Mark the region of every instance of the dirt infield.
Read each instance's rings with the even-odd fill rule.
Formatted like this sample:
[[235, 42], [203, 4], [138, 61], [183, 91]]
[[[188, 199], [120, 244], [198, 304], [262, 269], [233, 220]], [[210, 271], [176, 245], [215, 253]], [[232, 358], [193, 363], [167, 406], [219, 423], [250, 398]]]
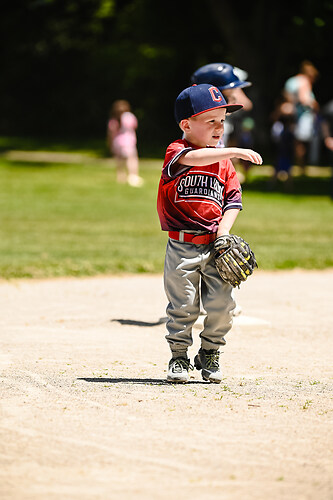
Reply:
[[[164, 336], [165, 299], [161, 276], [140, 276], [0, 282], [0, 357], [1, 379], [0, 460], [0, 497], [4, 500], [41, 499], [152, 499], [189, 498], [193, 499], [328, 500], [333, 498], [333, 477], [332, 430], [333, 402], [332, 335], [333, 271], [313, 272], [299, 271], [272, 273], [258, 271], [237, 293], [237, 299], [243, 310], [227, 337], [227, 345], [222, 356], [224, 379], [221, 385], [211, 385], [202, 381], [199, 372], [194, 371], [189, 384], [175, 386], [164, 382], [169, 352]], [[190, 352], [192, 361], [198, 347], [199, 321], [194, 329], [194, 345]]]

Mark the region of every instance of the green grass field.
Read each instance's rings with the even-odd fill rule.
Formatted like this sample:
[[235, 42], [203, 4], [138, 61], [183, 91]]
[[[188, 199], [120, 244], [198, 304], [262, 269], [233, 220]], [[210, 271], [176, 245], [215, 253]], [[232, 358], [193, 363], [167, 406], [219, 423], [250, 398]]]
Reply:
[[[0, 276], [4, 278], [27, 277], [78, 276], [117, 273], [162, 272], [167, 235], [161, 231], [156, 211], [156, 196], [162, 160], [141, 160], [140, 168], [146, 184], [140, 189], [116, 184], [113, 160], [103, 160], [87, 155], [84, 161], [73, 163], [62, 158], [60, 163], [26, 161], [4, 154], [0, 160]], [[261, 269], [324, 268], [333, 266], [333, 227], [332, 223], [333, 205], [328, 195], [328, 177], [295, 178], [295, 194], [285, 194], [282, 189], [269, 193], [266, 188], [267, 179], [257, 166], [251, 175], [250, 181], [244, 188], [243, 199], [244, 209], [237, 219], [233, 231], [248, 240], [254, 249]]]

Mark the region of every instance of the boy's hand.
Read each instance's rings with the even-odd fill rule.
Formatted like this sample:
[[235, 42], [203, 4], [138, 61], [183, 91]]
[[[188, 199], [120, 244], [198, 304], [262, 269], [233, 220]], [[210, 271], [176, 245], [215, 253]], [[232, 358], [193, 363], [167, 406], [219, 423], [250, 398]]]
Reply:
[[240, 159], [244, 160], [249, 161], [255, 164], [261, 165], [263, 162], [262, 158], [260, 154], [250, 149], [247, 149], [237, 148], [237, 152], [235, 156]]

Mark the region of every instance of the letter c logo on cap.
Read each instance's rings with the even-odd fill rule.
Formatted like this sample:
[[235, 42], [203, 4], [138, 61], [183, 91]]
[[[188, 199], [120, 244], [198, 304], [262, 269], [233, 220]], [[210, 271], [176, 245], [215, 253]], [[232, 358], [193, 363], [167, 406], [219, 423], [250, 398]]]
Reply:
[[218, 102], [222, 101], [222, 97], [218, 89], [214, 86], [213, 86], [208, 89], [209, 90], [213, 100], [216, 102]]

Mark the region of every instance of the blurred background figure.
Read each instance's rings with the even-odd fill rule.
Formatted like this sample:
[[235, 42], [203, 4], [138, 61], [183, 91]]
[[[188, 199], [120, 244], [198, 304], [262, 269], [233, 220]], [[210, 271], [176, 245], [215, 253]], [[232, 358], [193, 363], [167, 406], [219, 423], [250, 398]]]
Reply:
[[274, 109], [270, 116], [272, 124], [271, 129], [271, 139], [273, 144], [274, 154], [274, 158], [273, 162], [274, 168], [274, 174], [268, 185], [269, 189], [274, 189], [278, 180], [283, 181], [287, 191], [292, 191], [292, 182], [291, 169], [294, 159], [294, 138], [295, 118], [294, 105], [286, 99], [282, 93], [276, 101]]
[[[222, 93], [229, 104], [237, 103], [243, 105], [243, 109], [226, 117], [224, 128], [223, 145], [229, 147], [253, 148], [254, 144], [253, 134], [254, 124], [254, 120], [248, 115], [253, 107], [252, 102], [242, 89], [252, 86], [251, 82], [247, 81], [248, 74], [245, 71], [226, 63], [212, 63], [201, 67], [194, 72], [191, 78], [192, 84], [210, 83], [218, 88]], [[246, 162], [239, 161], [238, 164], [242, 169], [241, 173], [237, 167], [237, 165], [235, 165], [241, 183], [245, 182], [250, 165]]]
[[314, 147], [318, 142], [319, 133], [318, 118], [319, 105], [313, 92], [313, 86], [319, 76], [319, 72], [310, 61], [304, 60], [300, 66], [298, 74], [290, 78], [285, 82], [284, 89], [284, 96], [288, 102], [294, 106], [294, 111], [296, 120], [294, 133], [295, 139], [295, 162], [301, 167], [303, 175], [305, 173], [305, 168], [307, 164], [311, 150], [311, 146]]
[[[242, 89], [252, 86], [252, 82], [246, 81], [248, 74], [244, 71], [229, 64], [225, 63], [212, 63], [201, 67], [194, 72], [191, 78], [192, 84], [210, 83], [215, 86], [221, 91], [228, 103], [237, 103], [243, 105], [243, 109], [237, 112], [235, 117], [228, 116], [225, 123], [224, 134], [224, 146], [230, 146], [231, 137], [237, 136], [237, 127], [234, 125], [244, 117], [244, 112], [250, 111], [253, 106], [252, 102]], [[233, 120], [237, 118], [237, 122]]]
[[321, 114], [321, 130], [325, 149], [328, 153], [328, 157], [332, 172], [330, 184], [330, 196], [333, 201], [333, 100], [330, 100], [323, 108]]
[[143, 185], [143, 180], [139, 175], [139, 162], [138, 158], [136, 130], [138, 125], [137, 119], [131, 111], [130, 103], [125, 100], [116, 100], [113, 104], [110, 111], [110, 117], [107, 128], [107, 141], [110, 152], [114, 157], [116, 161], [116, 170], [117, 182], [122, 183], [127, 183], [134, 187], [139, 187]]

